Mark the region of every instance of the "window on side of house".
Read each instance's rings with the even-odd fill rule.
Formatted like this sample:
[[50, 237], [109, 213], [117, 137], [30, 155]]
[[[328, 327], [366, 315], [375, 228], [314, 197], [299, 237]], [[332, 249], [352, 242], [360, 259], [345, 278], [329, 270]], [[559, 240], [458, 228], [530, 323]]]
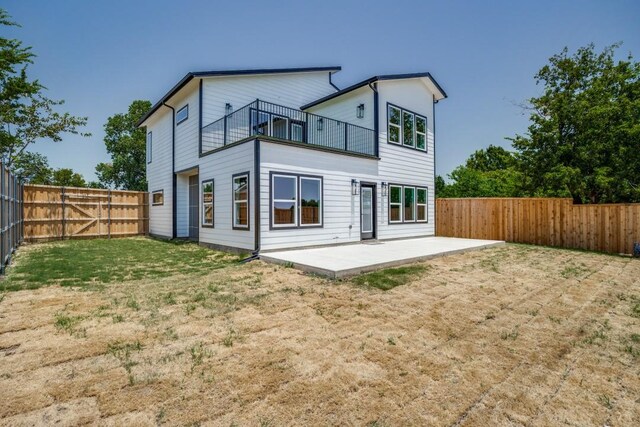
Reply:
[[405, 111], [402, 112], [403, 122], [403, 144], [406, 146], [414, 147], [415, 145], [414, 133], [415, 125], [414, 121], [416, 116], [412, 113]]
[[416, 123], [415, 122], [416, 134], [416, 148], [422, 150], [426, 150], [426, 137], [427, 121], [425, 117], [420, 116], [416, 115], [415, 117]]
[[214, 227], [214, 180], [207, 180], [202, 182], [202, 225], [206, 227]]
[[402, 222], [402, 186], [389, 185], [389, 222], [393, 223], [397, 223]]
[[272, 177], [272, 223], [273, 227], [295, 227], [297, 224], [297, 176], [279, 175], [274, 174]]
[[415, 221], [415, 209], [416, 205], [415, 194], [415, 187], [404, 187], [403, 214], [403, 218], [404, 222], [411, 222]]
[[163, 190], [152, 191], [152, 206], [159, 206], [164, 204], [164, 194]]
[[322, 182], [320, 178], [306, 177], [300, 177], [300, 210], [301, 212], [300, 225], [305, 226], [322, 225]]
[[233, 176], [233, 228], [248, 229], [249, 227], [249, 173]]
[[150, 130], [147, 134], [146, 143], [146, 156], [147, 164], [151, 163], [152, 161], [152, 133]]
[[401, 111], [399, 108], [389, 105], [388, 108], [388, 141], [392, 143], [400, 144], [401, 140], [401, 131], [402, 127], [401, 122]]
[[427, 189], [425, 188], [417, 188], [416, 191], [417, 192], [416, 197], [416, 220], [424, 222], [428, 220], [428, 207], [427, 202], [428, 198]]
[[187, 120], [189, 115], [189, 105], [187, 104], [176, 112], [176, 125], [178, 125]]

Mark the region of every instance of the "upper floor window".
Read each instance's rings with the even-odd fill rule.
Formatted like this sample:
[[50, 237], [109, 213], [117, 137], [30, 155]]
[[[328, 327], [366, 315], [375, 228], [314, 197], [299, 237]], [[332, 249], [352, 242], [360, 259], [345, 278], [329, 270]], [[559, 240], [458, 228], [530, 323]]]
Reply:
[[189, 105], [187, 104], [176, 112], [176, 125], [178, 125], [187, 120], [189, 115]]
[[147, 133], [146, 144], [146, 159], [147, 163], [151, 163], [152, 161], [152, 133], [151, 131]]
[[387, 113], [388, 123], [388, 142], [423, 151], [427, 151], [427, 118], [411, 111], [389, 104]]

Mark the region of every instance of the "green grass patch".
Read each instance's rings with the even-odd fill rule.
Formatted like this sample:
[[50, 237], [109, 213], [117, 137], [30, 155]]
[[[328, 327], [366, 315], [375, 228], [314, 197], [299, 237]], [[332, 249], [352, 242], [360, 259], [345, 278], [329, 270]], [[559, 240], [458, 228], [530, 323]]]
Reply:
[[377, 271], [360, 275], [353, 278], [350, 280], [354, 283], [361, 286], [367, 286], [377, 288], [386, 291], [408, 283], [416, 278], [421, 274], [432, 268], [427, 265], [413, 265], [411, 266], [407, 266], [394, 268], [390, 268]]
[[208, 249], [194, 243], [178, 241], [174, 242], [145, 238], [73, 240], [41, 244], [18, 253], [15, 264], [8, 271], [7, 278], [0, 283], [0, 291], [13, 291], [27, 289], [34, 289], [50, 285], [93, 287], [99, 287], [110, 283], [153, 278], [165, 278], [176, 274], [191, 275], [205, 275], [213, 269], [223, 268], [240, 260], [238, 256]]

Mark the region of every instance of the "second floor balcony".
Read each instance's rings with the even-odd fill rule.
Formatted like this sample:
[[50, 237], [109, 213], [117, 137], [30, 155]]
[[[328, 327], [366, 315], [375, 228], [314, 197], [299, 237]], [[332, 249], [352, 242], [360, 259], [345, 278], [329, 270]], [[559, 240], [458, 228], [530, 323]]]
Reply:
[[257, 100], [202, 128], [202, 139], [201, 154], [205, 154], [233, 143], [252, 137], [261, 135], [267, 137], [302, 144], [306, 144], [349, 153], [372, 156], [377, 156], [377, 143], [374, 130], [295, 109], [259, 100]]

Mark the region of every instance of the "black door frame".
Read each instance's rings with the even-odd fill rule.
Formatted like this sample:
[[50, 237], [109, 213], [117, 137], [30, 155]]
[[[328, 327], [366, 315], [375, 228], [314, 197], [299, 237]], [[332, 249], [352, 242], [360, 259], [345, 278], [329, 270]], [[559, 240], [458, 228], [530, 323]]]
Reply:
[[[361, 182], [360, 185], [359, 197], [360, 209], [360, 240], [369, 240], [377, 238], [377, 184], [374, 182]], [[362, 208], [362, 188], [364, 187], [371, 188], [372, 192], [372, 226], [371, 237], [365, 237], [362, 229], [363, 224], [362, 217], [363, 219]]]

